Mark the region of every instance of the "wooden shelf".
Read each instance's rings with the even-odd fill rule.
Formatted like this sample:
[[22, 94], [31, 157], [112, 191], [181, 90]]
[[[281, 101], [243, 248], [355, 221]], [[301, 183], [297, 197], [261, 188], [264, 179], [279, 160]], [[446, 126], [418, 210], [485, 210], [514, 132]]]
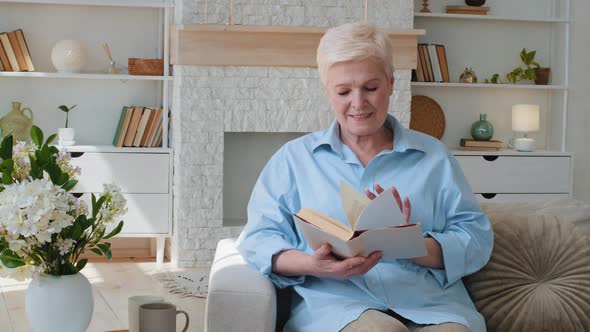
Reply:
[[164, 153], [168, 154], [172, 152], [172, 148], [152, 147], [117, 147], [110, 145], [83, 145], [61, 146], [56, 146], [60, 151], [77, 152], [86, 152], [109, 153]]
[[126, 0], [122, 1], [112, 0], [103, 0], [105, 1], [97, 0], [0, 0], [0, 3], [34, 4], [63, 5], [97, 6], [126, 7], [134, 7], [157, 8], [170, 8], [174, 7], [174, 1], [146, 0]]
[[481, 83], [446, 83], [424, 82], [411, 82], [411, 86], [422, 87], [430, 87], [453, 88], [475, 88], [498, 89], [525, 89], [548, 90], [566, 90], [567, 88], [562, 85], [545, 85], [523, 84], [503, 84]]
[[[170, 54], [171, 64], [180, 65], [252, 66], [316, 67], [316, 51], [320, 39], [327, 29], [326, 27], [253, 26], [229, 25], [188, 24], [173, 26], [171, 32]], [[394, 58], [394, 65], [396, 69], [412, 69], [416, 67], [417, 57], [417, 44], [418, 36], [425, 35], [425, 30], [419, 29], [400, 30], [387, 30], [395, 49]]]
[[171, 76], [159, 76], [135, 75], [111, 74], [89, 73], [69, 73], [47, 72], [0, 72], [0, 77], [17, 77], [40, 78], [53, 78], [76, 79], [90, 79], [113, 80], [146, 80], [169, 81], [174, 78]]
[[554, 156], [571, 157], [572, 153], [568, 152], [564, 152], [552, 150], [537, 150], [529, 152], [525, 152], [519, 151], [512, 149], [505, 149], [497, 151], [480, 151], [451, 149], [451, 152], [455, 155], [473, 155], [480, 156], [478, 155], [503, 156], [523, 156], [527, 157], [542, 156]]
[[494, 21], [504, 21], [521, 22], [525, 22], [532, 23], [530, 22], [545, 23], [568, 23], [571, 21], [565, 18], [532, 18], [512, 17], [508, 17], [488, 15], [478, 15], [458, 14], [436, 13], [414, 13], [415, 17], [433, 18], [444, 19], [458, 19], [471, 20]]

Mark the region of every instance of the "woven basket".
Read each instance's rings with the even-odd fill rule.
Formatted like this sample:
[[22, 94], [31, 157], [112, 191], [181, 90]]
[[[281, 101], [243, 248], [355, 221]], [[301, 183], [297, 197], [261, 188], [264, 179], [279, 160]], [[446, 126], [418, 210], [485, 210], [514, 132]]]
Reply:
[[144, 75], [159, 76], [163, 75], [163, 59], [152, 59], [132, 58], [128, 58], [128, 70], [130, 75]]

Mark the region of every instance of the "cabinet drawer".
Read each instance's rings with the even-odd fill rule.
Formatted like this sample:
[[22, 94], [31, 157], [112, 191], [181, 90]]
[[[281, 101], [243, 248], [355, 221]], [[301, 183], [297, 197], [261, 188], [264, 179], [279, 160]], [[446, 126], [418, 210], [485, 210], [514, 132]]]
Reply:
[[456, 156], [472, 188], [474, 193], [569, 193], [570, 184], [571, 160], [570, 156], [496, 156], [486, 156], [487, 160], [480, 156]]
[[483, 194], [476, 194], [476, 197], [479, 202], [507, 202], [530, 201], [544, 200], [561, 199], [569, 198], [569, 194], [497, 194], [493, 195]]
[[[124, 224], [123, 228], [119, 236], [126, 235], [139, 235], [143, 234], [147, 235], [170, 234], [171, 229], [169, 221], [169, 217], [170, 203], [168, 194], [123, 194], [127, 201], [127, 206], [128, 210], [126, 214], [118, 218], [118, 220], [123, 220]], [[87, 204], [89, 208], [89, 213], [91, 213], [91, 193], [84, 193], [81, 197]], [[107, 228], [107, 233], [118, 225], [118, 221]]]
[[78, 185], [71, 191], [76, 192], [103, 192], [103, 184], [113, 183], [119, 185], [124, 193], [169, 193], [169, 174], [170, 154], [132, 153], [84, 153], [80, 156], [72, 158], [72, 164], [81, 168]]

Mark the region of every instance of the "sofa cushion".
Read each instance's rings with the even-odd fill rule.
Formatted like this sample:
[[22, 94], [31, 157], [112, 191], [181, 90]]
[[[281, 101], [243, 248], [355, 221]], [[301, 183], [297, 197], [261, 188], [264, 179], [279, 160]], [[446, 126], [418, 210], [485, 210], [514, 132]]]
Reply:
[[[484, 317], [489, 331], [590, 331], [590, 318], [587, 314], [590, 310], [590, 237], [581, 230], [590, 218], [590, 208], [586, 205], [572, 205], [571, 201], [558, 203], [498, 204], [483, 204], [482, 207], [490, 219], [494, 232], [494, 249], [489, 263], [480, 271], [464, 279], [467, 288], [476, 306]], [[567, 205], [571, 209], [563, 209]]]

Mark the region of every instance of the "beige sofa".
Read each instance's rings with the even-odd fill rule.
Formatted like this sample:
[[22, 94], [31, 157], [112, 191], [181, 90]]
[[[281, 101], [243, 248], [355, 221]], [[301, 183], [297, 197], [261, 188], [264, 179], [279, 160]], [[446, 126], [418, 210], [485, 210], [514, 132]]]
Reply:
[[[491, 221], [495, 233], [494, 249], [491, 261], [480, 271], [463, 279], [474, 302], [486, 320], [488, 331], [590, 331], [590, 206], [574, 200], [560, 200], [547, 202], [527, 203], [490, 203], [481, 205]], [[219, 242], [211, 272], [205, 325], [208, 332], [233, 331], [248, 331], [269, 332], [281, 329], [288, 316], [289, 296], [285, 290], [277, 291], [270, 281], [245, 264], [235, 247], [235, 239], [225, 239]]]

